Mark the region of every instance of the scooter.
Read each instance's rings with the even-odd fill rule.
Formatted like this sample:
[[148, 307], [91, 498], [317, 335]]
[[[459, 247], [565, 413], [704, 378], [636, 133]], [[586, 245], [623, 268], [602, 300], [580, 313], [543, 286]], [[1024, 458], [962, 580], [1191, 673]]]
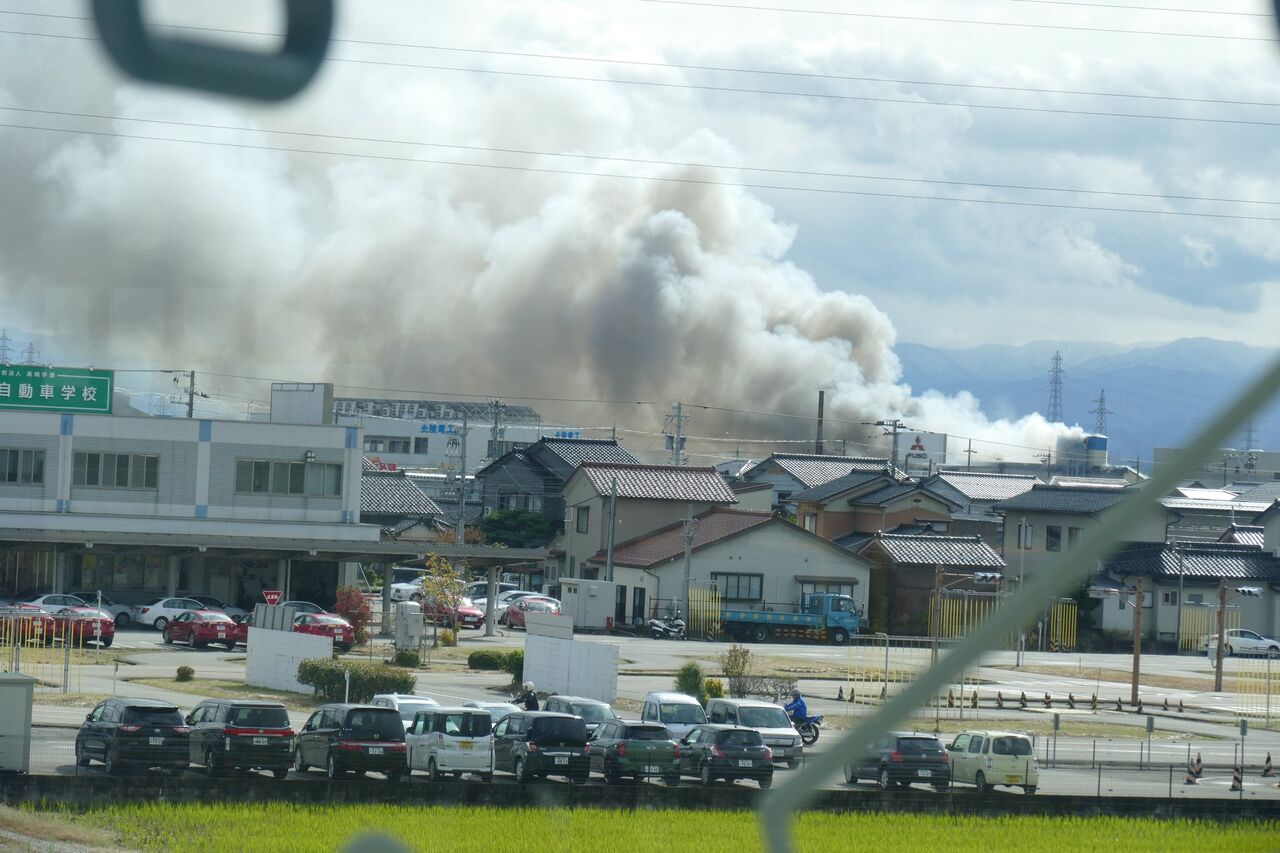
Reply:
[[817, 742], [820, 732], [819, 728], [823, 718], [822, 714], [808, 717], [791, 717], [792, 723], [799, 734], [804, 745], [809, 746]]
[[648, 633], [651, 639], [662, 639], [683, 640], [686, 635], [686, 625], [684, 620], [677, 616], [649, 620], [647, 624]]

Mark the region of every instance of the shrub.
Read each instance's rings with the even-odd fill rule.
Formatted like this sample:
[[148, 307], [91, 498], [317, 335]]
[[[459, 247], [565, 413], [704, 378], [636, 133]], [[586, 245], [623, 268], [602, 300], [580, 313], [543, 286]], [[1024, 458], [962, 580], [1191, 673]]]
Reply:
[[439, 644], [445, 647], [456, 647], [458, 643], [456, 631], [450, 628], [446, 628], [441, 631], [439, 637]]
[[711, 678], [707, 678], [703, 684], [704, 693], [707, 699], [718, 698], [723, 698], [725, 694], [723, 683], [719, 679]]
[[357, 587], [345, 586], [337, 588], [336, 595], [335, 611], [353, 625], [355, 642], [361, 644], [366, 642], [369, 637], [369, 627], [372, 617], [371, 609], [365, 596]]
[[393, 665], [403, 667], [415, 668], [419, 667], [421, 662], [419, 654], [415, 651], [401, 650], [395, 653], [392, 661]]
[[517, 649], [510, 652], [505, 656], [503, 669], [511, 674], [513, 683], [519, 683], [523, 681], [524, 658], [524, 653], [523, 649]]
[[679, 668], [676, 673], [675, 686], [676, 691], [697, 699], [700, 703], [705, 704], [706, 698], [704, 690], [704, 675], [701, 666], [693, 661], [689, 661]]
[[379, 693], [412, 693], [415, 687], [416, 680], [414, 675], [381, 662], [375, 663], [353, 660], [310, 659], [301, 662], [298, 667], [297, 676], [298, 681], [312, 687], [316, 696], [332, 702], [344, 701], [345, 689], [345, 674], [350, 672], [350, 702], [366, 702]]
[[193, 667], [184, 665], [177, 667], [175, 680], [179, 682], [189, 682], [193, 680], [195, 673]]
[[490, 671], [506, 671], [506, 661], [509, 656], [507, 652], [491, 649], [483, 649], [471, 652], [467, 657], [468, 668], [475, 670]]
[[719, 657], [723, 673], [727, 681], [730, 695], [739, 698], [746, 696], [752, 665], [752, 655], [750, 650], [740, 645], [735, 643]]

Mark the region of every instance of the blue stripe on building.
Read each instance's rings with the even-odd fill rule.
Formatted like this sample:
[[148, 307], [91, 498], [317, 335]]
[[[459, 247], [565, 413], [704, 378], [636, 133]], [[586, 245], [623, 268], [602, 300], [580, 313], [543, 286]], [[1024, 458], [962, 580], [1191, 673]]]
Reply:
[[200, 518], [208, 518], [208, 505], [195, 505], [195, 517]]
[[199, 441], [204, 442], [210, 442], [212, 435], [212, 421], [208, 420], [200, 420], [199, 425]]
[[69, 436], [73, 435], [74, 427], [74, 414], [64, 413], [61, 417], [60, 434], [64, 436]]

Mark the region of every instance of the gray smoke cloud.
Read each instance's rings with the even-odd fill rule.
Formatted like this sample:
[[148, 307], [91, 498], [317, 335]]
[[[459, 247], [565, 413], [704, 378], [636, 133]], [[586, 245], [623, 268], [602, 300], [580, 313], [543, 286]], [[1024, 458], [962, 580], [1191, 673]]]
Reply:
[[[184, 367], [384, 388], [448, 389], [459, 392], [617, 400], [679, 400], [731, 408], [810, 415], [818, 389], [827, 389], [829, 416], [852, 421], [902, 416], [915, 427], [1035, 448], [1051, 447], [1066, 429], [1035, 415], [1012, 421], [988, 419], [970, 395], [918, 394], [902, 382], [891, 320], [860, 294], [826, 289], [786, 258], [797, 232], [750, 190], [698, 181], [723, 181], [725, 173], [692, 167], [650, 166], [634, 172], [656, 180], [628, 180], [311, 155], [297, 152], [0, 129], [7, 192], [0, 287], [10, 317], [62, 342], [62, 348], [95, 365]], [[729, 141], [701, 130], [658, 150], [623, 144], [596, 126], [601, 111], [588, 105], [565, 111], [561, 126], [530, 142], [552, 147], [567, 132], [621, 155], [684, 162], [734, 162], [739, 155]], [[128, 117], [156, 116], [236, 127], [264, 121], [252, 110], [123, 85], [85, 94], [83, 102]], [[811, 424], [699, 411], [695, 433], [812, 435]], [[109, 126], [121, 133], [304, 147], [295, 140], [236, 131], [160, 128], [120, 121]], [[651, 408], [601, 406], [590, 409], [562, 407], [562, 417], [653, 427], [661, 413]], [[501, 95], [453, 120], [479, 134], [502, 123], [512, 100]], [[311, 102], [296, 109], [301, 126], [333, 107], [331, 90], [327, 107]], [[1004, 458], [1032, 458], [1036, 450], [1008, 448]], [[389, 114], [415, 99], [408, 90], [397, 95]], [[353, 153], [379, 153], [388, 149], [355, 146]], [[500, 162], [546, 166], [542, 161], [506, 159]]]

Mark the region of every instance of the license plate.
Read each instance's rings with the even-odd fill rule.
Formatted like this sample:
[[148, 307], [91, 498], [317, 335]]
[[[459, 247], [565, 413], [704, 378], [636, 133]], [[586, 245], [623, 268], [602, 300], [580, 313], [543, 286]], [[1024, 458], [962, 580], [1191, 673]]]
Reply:
[[655, 765], [645, 765], [645, 774], [656, 775], [660, 773], [660, 767]]
[[368, 755], [382, 755], [384, 752], [384, 747], [368, 747]]
[[738, 760], [738, 767], [753, 767], [753, 761], [748, 759], [742, 759]]
[[1021, 784], [1021, 775], [1006, 775], [1006, 784]]
[[932, 774], [931, 770], [921, 769], [917, 771], [919, 777], [926, 778], [931, 778]]
[[569, 761], [569, 756], [555, 756], [554, 763], [557, 765], [568, 765]]
[[258, 737], [254, 736], [252, 742], [254, 746], [264, 746], [268, 745], [268, 737]]
[[467, 741], [461, 741], [458, 745], [461, 750], [468, 751], [473, 750], [474, 745], [473, 742]]
[[150, 746], [162, 746], [165, 742], [165, 738], [162, 736], [153, 736], [148, 738]]

